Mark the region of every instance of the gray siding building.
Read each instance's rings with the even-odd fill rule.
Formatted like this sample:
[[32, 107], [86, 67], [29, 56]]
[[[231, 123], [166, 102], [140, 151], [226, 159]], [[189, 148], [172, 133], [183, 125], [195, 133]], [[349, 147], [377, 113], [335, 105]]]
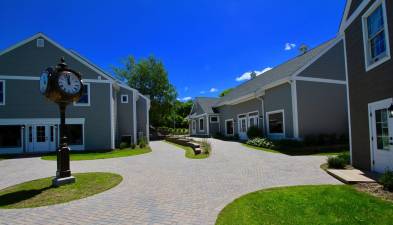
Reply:
[[345, 44], [345, 49], [348, 83], [348, 108], [350, 121], [351, 145], [351, 158], [353, 166], [362, 169], [383, 172], [387, 169], [393, 170], [393, 64], [391, 57], [393, 42], [393, 2], [390, 0], [348, 0], [346, 6], [340, 29], [340, 35], [344, 36]]
[[202, 134], [207, 136], [214, 135], [215, 129], [204, 129], [202, 133], [198, 130], [199, 122], [203, 121], [210, 128], [209, 121], [206, 116], [215, 116], [219, 122], [218, 133], [228, 136], [237, 136], [241, 139], [247, 139], [247, 130], [254, 126], [259, 127], [263, 135], [273, 139], [302, 139], [310, 135], [333, 134], [339, 136], [348, 135], [348, 126], [346, 97], [346, 82], [343, 38], [337, 37], [313, 49], [302, 53], [298, 56], [236, 87], [228, 94], [223, 97], [211, 99], [208, 104], [200, 98], [196, 98], [190, 117], [191, 134], [198, 135]]
[[104, 150], [113, 149], [124, 137], [135, 143], [139, 137], [149, 137], [148, 115], [150, 104], [149, 99], [135, 90], [120, 82], [75, 52], [64, 48], [43, 34], [39, 33], [7, 49], [0, 53], [0, 154], [15, 153], [28, 153], [53, 151], [57, 148], [59, 141], [59, 110], [56, 105], [45, 98], [39, 91], [39, 81], [42, 71], [47, 67], [56, 65], [61, 57], [64, 57], [69, 66], [82, 74], [83, 82], [85, 86], [84, 93], [80, 101], [69, 105], [66, 112], [67, 133], [72, 150]]

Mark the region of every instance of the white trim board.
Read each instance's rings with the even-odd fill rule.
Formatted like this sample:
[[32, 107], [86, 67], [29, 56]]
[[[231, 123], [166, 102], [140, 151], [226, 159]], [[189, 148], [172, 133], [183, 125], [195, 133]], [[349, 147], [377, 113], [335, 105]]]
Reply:
[[349, 13], [350, 7], [352, 3], [352, 0], [348, 0], [346, 6], [345, 12], [343, 17], [341, 23], [339, 31], [340, 34], [343, 34], [348, 26], [352, 24], [353, 22], [360, 14], [370, 2], [372, 0], [363, 0], [363, 1], [352, 14], [347, 20], [347, 18]]
[[[0, 119], [0, 125], [20, 125], [29, 124], [33, 125], [48, 124], [48, 125], [52, 124], [57, 125], [55, 124], [60, 124], [60, 118], [18, 118], [16, 119]], [[85, 118], [66, 118], [66, 124], [84, 124], [85, 122]]]
[[[297, 95], [297, 91], [296, 80], [294, 80], [291, 84], [291, 93], [292, 101], [293, 125], [293, 135], [295, 139], [298, 139], [299, 137], [299, 130], [298, 113], [298, 105], [297, 100], [298, 96]], [[285, 132], [284, 133], [285, 135]]]
[[344, 57], [346, 81], [346, 91], [347, 105], [348, 123], [349, 138], [350, 156], [351, 154], [350, 161], [351, 165], [353, 165], [352, 146], [352, 136], [351, 117], [350, 102], [349, 93], [348, 74], [347, 55], [346, 46], [346, 42], [345, 33], [343, 37], [344, 39]]
[[294, 81], [302, 81], [317, 82], [321, 83], [338, 84], [345, 85], [346, 83], [346, 81], [340, 80], [328, 79], [318, 78], [310, 77], [296, 76], [295, 78], [294, 76]]

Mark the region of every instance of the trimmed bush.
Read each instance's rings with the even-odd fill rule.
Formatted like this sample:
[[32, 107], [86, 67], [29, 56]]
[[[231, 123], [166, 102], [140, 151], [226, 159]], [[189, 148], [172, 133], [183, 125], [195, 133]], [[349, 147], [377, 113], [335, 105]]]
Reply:
[[346, 153], [340, 153], [337, 157], [341, 159], [345, 162], [346, 165], [349, 165], [350, 163], [350, 156], [349, 152], [344, 152]]
[[249, 139], [253, 139], [258, 137], [262, 137], [262, 133], [263, 133], [261, 129], [260, 128], [256, 126], [251, 126], [253, 127], [248, 128], [247, 133], [247, 135]]
[[253, 138], [255, 139], [248, 140], [246, 143], [246, 144], [257, 147], [265, 148], [269, 149], [273, 149], [274, 147], [274, 143], [271, 141], [265, 138]]
[[136, 147], [136, 144], [132, 143], [131, 145], [130, 143], [130, 148], [133, 149], [137, 148]]
[[380, 177], [379, 182], [385, 187], [383, 188], [389, 191], [393, 191], [393, 171], [387, 170], [386, 170], [384, 174]]
[[147, 142], [145, 137], [144, 137], [140, 139], [138, 143], [138, 146], [141, 148], [145, 148], [147, 146]]
[[338, 169], [344, 169], [347, 164], [345, 160], [346, 159], [341, 158], [337, 156], [333, 156], [335, 157], [329, 157], [327, 161], [328, 163], [329, 168]]
[[129, 144], [126, 142], [121, 142], [120, 145], [120, 149], [124, 149], [129, 147]]

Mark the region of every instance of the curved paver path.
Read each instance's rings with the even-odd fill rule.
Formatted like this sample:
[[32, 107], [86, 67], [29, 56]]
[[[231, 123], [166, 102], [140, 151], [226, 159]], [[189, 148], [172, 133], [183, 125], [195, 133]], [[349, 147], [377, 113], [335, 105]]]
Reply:
[[[250, 192], [269, 187], [311, 184], [338, 184], [340, 183], [325, 173], [319, 167], [324, 161], [326, 157], [312, 156], [293, 157], [248, 149], [238, 143], [221, 141], [212, 139], [213, 153], [210, 158], [202, 160], [193, 160], [185, 158], [183, 151], [163, 142], [151, 142], [153, 153], [131, 157], [89, 161], [72, 161], [71, 166], [73, 172], [108, 171], [121, 174], [124, 179], [120, 185], [106, 192], [80, 200], [58, 205], [27, 209], [12, 209], [8, 210], [0, 209], [0, 224], [129, 224], [214, 224], [217, 216], [222, 208], [236, 198]], [[55, 168], [55, 162], [42, 160], [37, 157], [27, 159], [16, 159], [0, 161], [0, 189], [22, 182], [53, 175]]]

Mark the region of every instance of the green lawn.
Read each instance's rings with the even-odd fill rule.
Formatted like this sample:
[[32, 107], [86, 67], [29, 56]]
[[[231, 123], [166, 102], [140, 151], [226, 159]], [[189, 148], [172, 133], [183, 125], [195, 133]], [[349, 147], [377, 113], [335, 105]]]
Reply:
[[0, 191], [0, 208], [24, 208], [37, 207], [62, 203], [87, 197], [107, 190], [116, 186], [122, 181], [122, 177], [120, 175], [111, 173], [81, 173], [72, 175], [76, 177], [76, 183], [66, 185], [58, 187], [57, 188], [52, 186], [52, 177], [31, 181], [9, 187]]
[[350, 186], [340, 185], [336, 186], [330, 185], [323, 185], [321, 186], [303, 186], [278, 188], [263, 190], [248, 194], [235, 200], [224, 208], [219, 215], [216, 224], [219, 225], [245, 224], [250, 225], [268, 224], [272, 225], [277, 224], [302, 224], [306, 225], [315, 224], [340, 224], [344, 225], [355, 224], [392, 224], [393, 218], [393, 203], [382, 200], [364, 193], [359, 192]]
[[341, 153], [347, 152], [349, 151], [345, 149], [341, 150], [337, 150], [333, 149], [332, 150], [326, 149], [317, 149], [313, 150], [305, 149], [294, 149], [276, 150], [263, 148], [250, 145], [243, 143], [242, 145], [246, 147], [251, 148], [257, 150], [267, 151], [267, 152], [284, 154], [293, 156], [308, 155], [323, 155], [328, 156], [333, 155], [337, 155]]
[[[70, 158], [72, 161], [85, 160], [107, 159], [110, 158], [125, 157], [138, 155], [147, 153], [151, 152], [151, 151], [150, 147], [144, 147], [146, 148], [138, 149], [139, 148], [133, 149], [117, 149], [112, 151], [102, 152], [93, 152], [89, 151], [79, 152], [71, 152], [70, 154]], [[46, 155], [42, 157], [42, 159], [47, 160], [56, 160], [57, 158], [58, 157], [54, 154], [49, 154], [51, 155]]]
[[190, 147], [185, 146], [177, 144], [167, 141], [164, 142], [167, 143], [182, 149], [185, 150], [185, 155], [187, 158], [194, 159], [204, 159], [209, 157], [209, 154], [205, 154], [201, 153], [202, 154], [195, 155], [193, 149]]

